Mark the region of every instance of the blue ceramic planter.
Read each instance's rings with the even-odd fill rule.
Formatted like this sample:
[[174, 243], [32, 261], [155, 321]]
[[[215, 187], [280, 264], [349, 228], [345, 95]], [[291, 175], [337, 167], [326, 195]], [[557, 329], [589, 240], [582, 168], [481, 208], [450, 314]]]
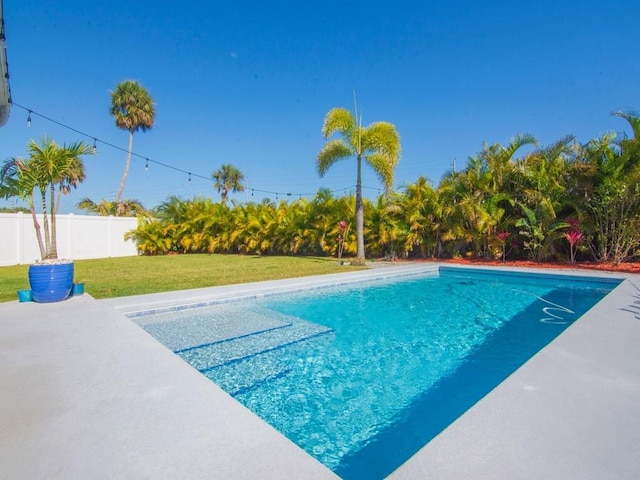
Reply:
[[66, 299], [70, 295], [73, 285], [74, 267], [74, 263], [63, 263], [61, 264], [35, 264], [30, 266], [28, 274], [32, 295], [33, 301], [43, 303], [56, 302]]

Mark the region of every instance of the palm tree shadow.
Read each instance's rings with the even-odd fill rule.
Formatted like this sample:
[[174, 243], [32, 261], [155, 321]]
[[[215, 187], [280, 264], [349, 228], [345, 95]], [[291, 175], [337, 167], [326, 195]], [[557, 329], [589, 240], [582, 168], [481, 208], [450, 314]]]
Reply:
[[621, 308], [620, 310], [632, 313], [636, 320], [640, 320], [640, 289], [635, 283], [631, 282], [634, 288], [638, 292], [632, 296], [637, 300], [635, 300], [624, 308]]

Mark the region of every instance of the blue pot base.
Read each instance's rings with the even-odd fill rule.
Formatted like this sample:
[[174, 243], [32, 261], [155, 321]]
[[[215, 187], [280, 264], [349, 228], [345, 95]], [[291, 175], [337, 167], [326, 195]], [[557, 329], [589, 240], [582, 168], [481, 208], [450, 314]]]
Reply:
[[63, 264], [38, 264], [29, 266], [29, 281], [31, 288], [33, 302], [46, 303], [60, 301], [66, 299], [70, 295], [73, 285], [74, 263], [65, 263]]

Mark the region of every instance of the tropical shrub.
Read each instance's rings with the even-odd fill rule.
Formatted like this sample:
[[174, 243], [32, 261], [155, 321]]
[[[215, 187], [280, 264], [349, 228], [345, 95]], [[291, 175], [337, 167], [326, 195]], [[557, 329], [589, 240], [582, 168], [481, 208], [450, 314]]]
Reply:
[[[158, 207], [150, 217], [140, 224], [137, 232], [142, 252], [153, 254], [176, 252], [240, 253], [266, 255], [304, 255], [357, 257], [365, 241], [370, 257], [432, 257], [463, 256], [510, 259], [529, 258], [540, 261], [552, 259], [573, 262], [583, 259], [616, 262], [634, 260], [640, 251], [640, 148], [635, 138], [616, 139], [615, 135], [607, 134], [581, 145], [572, 137], [565, 137], [547, 147], [539, 147], [532, 135], [515, 136], [507, 145], [485, 145], [478, 154], [468, 159], [464, 170], [447, 173], [436, 187], [424, 177], [396, 192], [387, 192], [372, 201], [352, 194], [336, 197], [328, 189], [320, 189], [314, 198], [275, 202], [267, 198], [259, 203], [215, 203], [207, 199], [180, 200], [172, 197]], [[319, 173], [323, 173], [338, 159], [359, 155], [348, 143], [349, 138], [328, 141], [318, 158]], [[339, 109], [327, 117], [326, 132], [365, 134], [348, 112]], [[621, 116], [633, 126], [634, 135], [640, 131], [640, 119], [634, 115]], [[356, 211], [363, 214], [361, 237], [354, 218]], [[332, 128], [335, 119], [345, 120], [346, 129]], [[523, 146], [529, 146], [535, 149], [516, 158]], [[387, 164], [390, 176], [395, 162]]]

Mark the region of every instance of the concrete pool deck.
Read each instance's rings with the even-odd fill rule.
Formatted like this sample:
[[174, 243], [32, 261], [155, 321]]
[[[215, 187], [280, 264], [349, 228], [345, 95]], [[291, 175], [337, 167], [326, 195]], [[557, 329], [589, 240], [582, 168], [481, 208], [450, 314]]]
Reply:
[[[334, 474], [225, 393], [150, 336], [123, 314], [220, 299], [268, 294], [283, 289], [299, 289], [434, 268], [429, 264], [287, 280], [96, 301], [87, 294], [54, 304], [0, 302], [0, 479], [134, 479], [147, 478], [312, 479], [337, 478]], [[405, 463], [389, 478], [478, 479], [638, 479], [640, 473], [640, 276], [571, 271], [553, 273], [627, 279], [621, 285]]]

